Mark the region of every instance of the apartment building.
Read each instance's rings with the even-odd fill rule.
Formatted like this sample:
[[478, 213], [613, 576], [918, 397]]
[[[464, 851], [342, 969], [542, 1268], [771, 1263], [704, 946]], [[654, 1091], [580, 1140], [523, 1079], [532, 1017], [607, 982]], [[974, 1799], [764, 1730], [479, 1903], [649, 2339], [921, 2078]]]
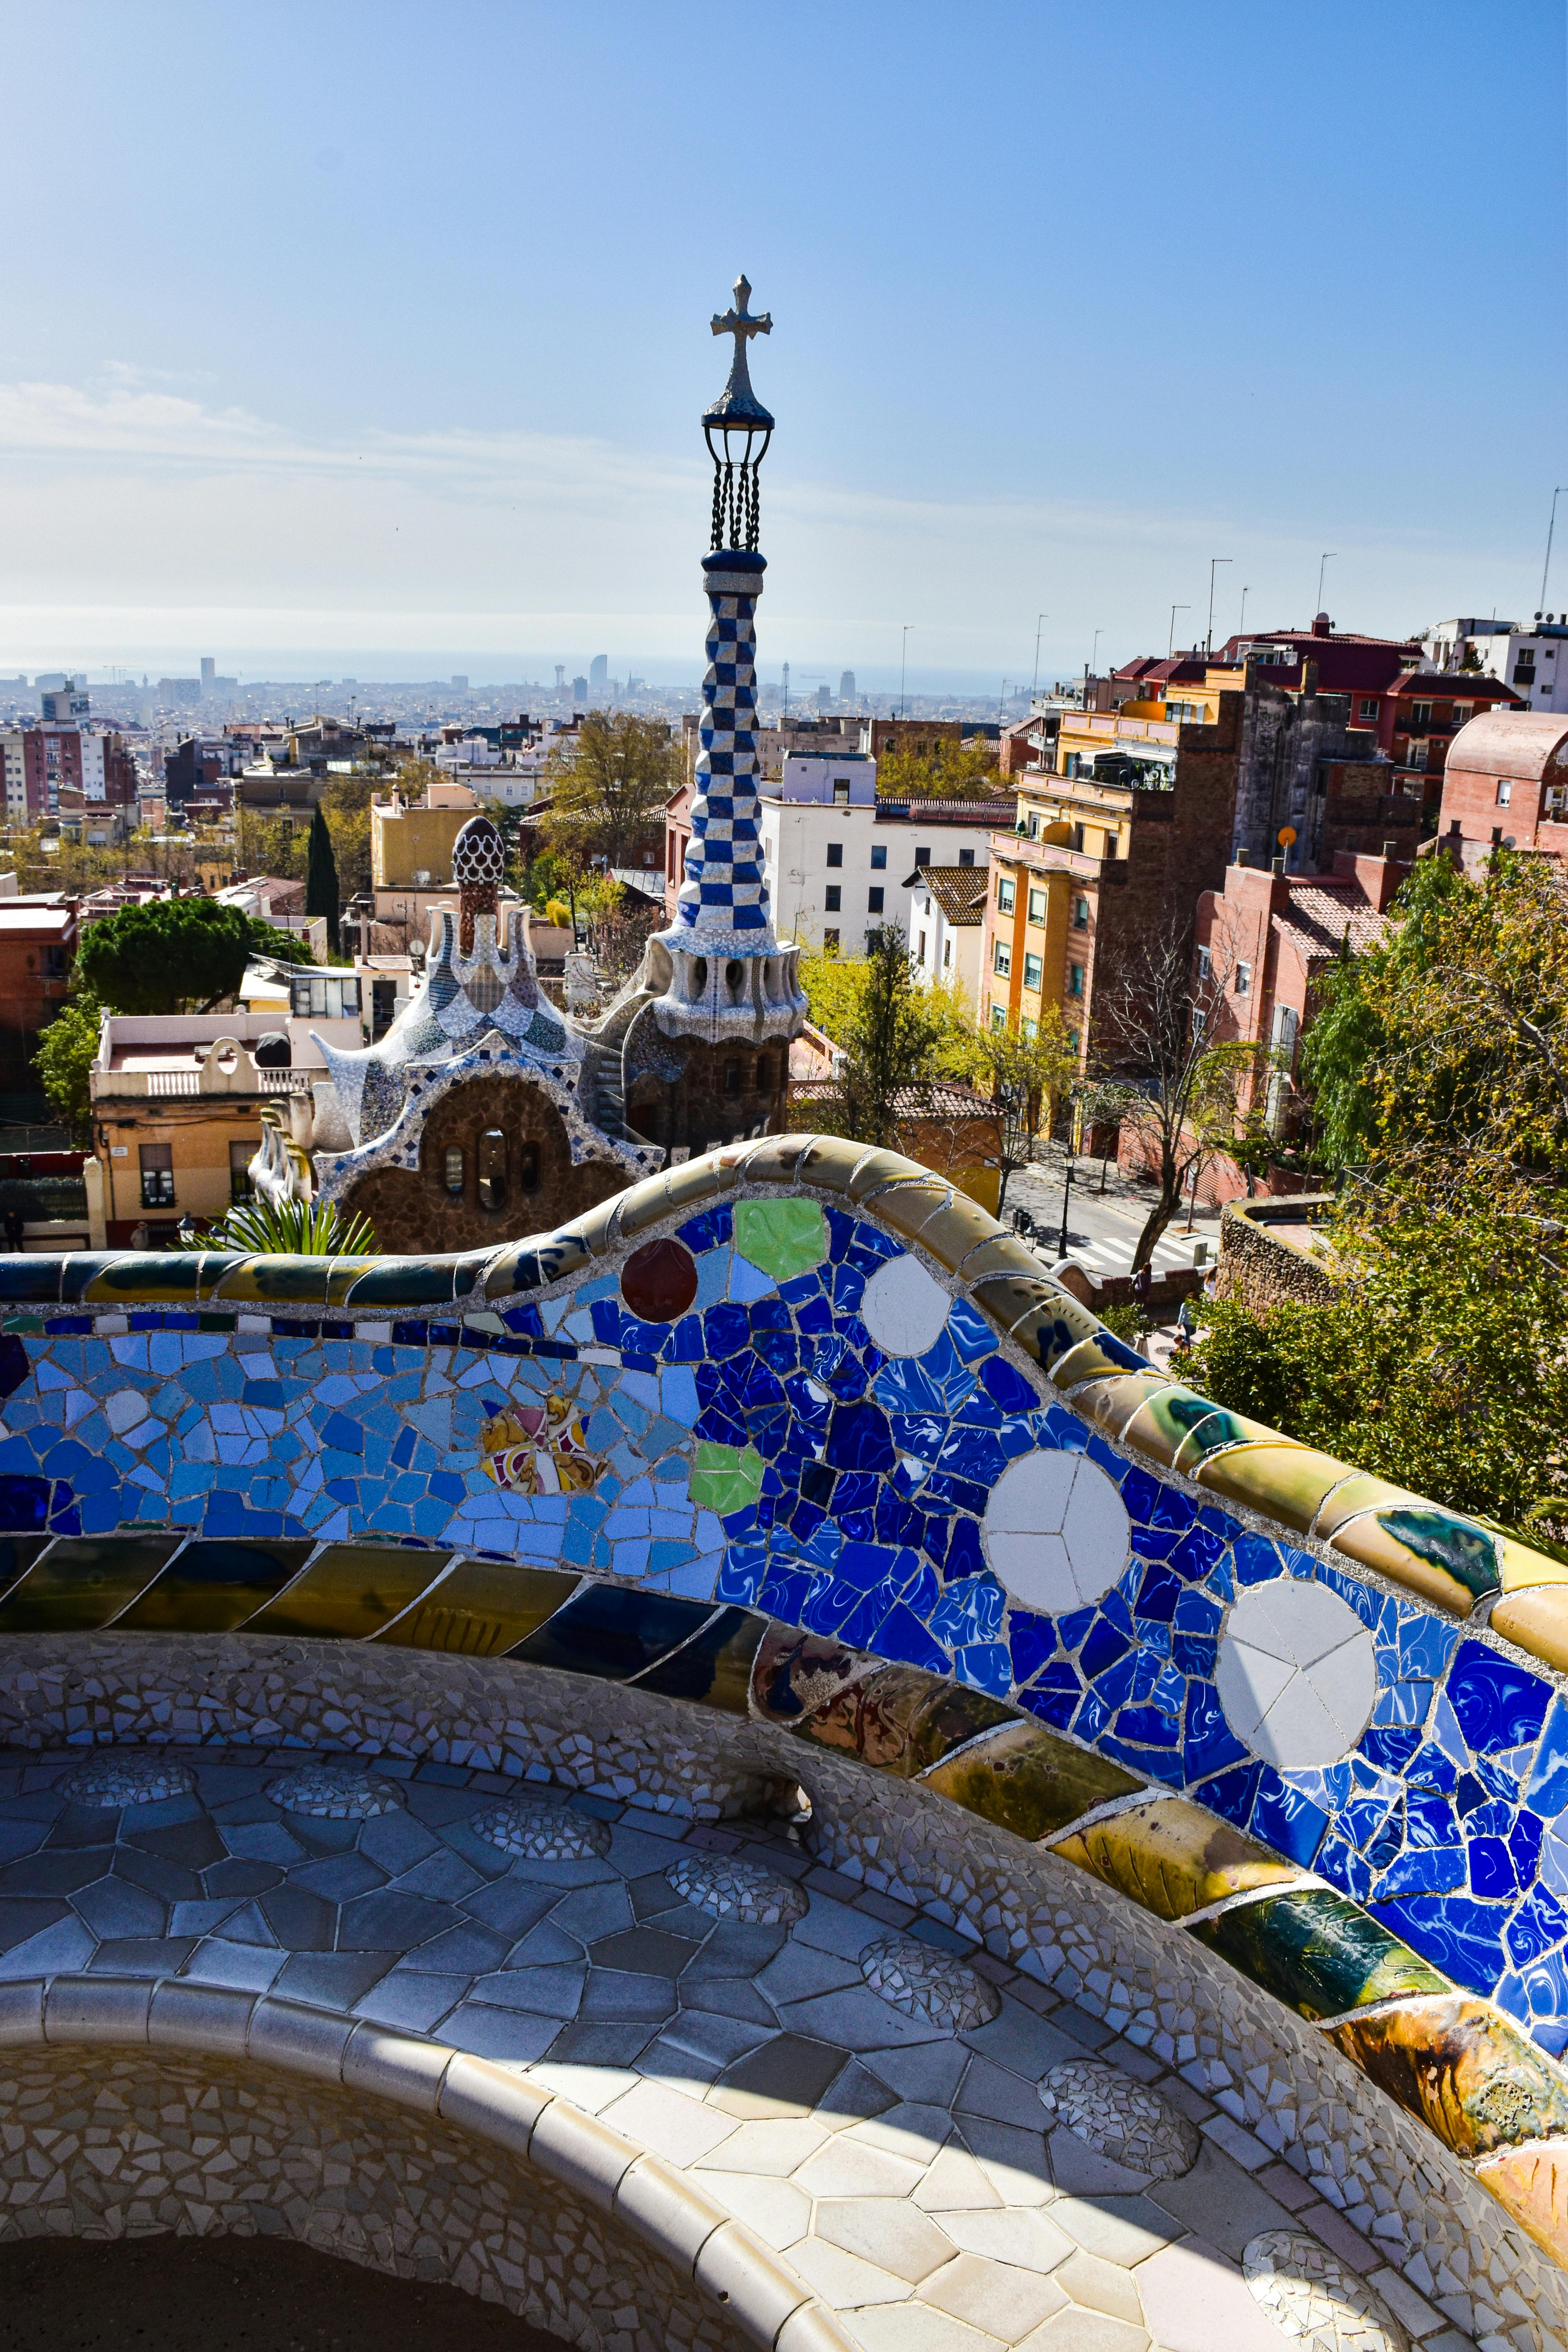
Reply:
[[1016, 1022], [1032, 1035], [1047, 1006], [1058, 1004], [1086, 1065], [1094, 1031], [1096, 988], [1142, 939], [1187, 932], [1198, 892], [1220, 886], [1230, 853], [1241, 745], [1245, 672], [1206, 672], [1172, 698], [1194, 715], [1170, 717], [1166, 701], [1129, 700], [1116, 712], [1063, 711], [1055, 750], [1057, 767], [1018, 774], [1015, 825], [990, 836], [990, 878], [981, 950], [980, 1018], [999, 1029]]
[[[992, 799], [919, 800], [879, 798], [875, 761], [868, 754], [846, 752], [831, 756], [789, 755], [777, 785], [761, 785], [759, 828], [764, 872], [777, 930], [812, 950], [862, 954], [868, 930], [889, 921], [907, 922], [907, 879], [915, 869], [939, 864], [984, 869], [990, 834], [1003, 804]], [[672, 821], [667, 835], [667, 904], [673, 906], [689, 819], [672, 804]]]
[[1462, 616], [1437, 624], [1422, 642], [1426, 660], [1433, 671], [1463, 673], [1461, 678], [1447, 677], [1447, 690], [1468, 692], [1479, 677], [1499, 681], [1514, 689], [1523, 708], [1537, 712], [1568, 712], [1568, 613], [1536, 613], [1530, 627], [1512, 621]]
[[6, 823], [26, 826], [64, 814], [79, 816], [90, 810], [133, 807], [138, 794], [134, 759], [118, 732], [48, 723], [0, 730], [0, 761], [3, 764]]
[[89, 1081], [93, 1129], [92, 1158], [88, 1161], [89, 1207], [95, 1227], [94, 1248], [170, 1244], [183, 1217], [209, 1221], [250, 1194], [248, 1165], [261, 1143], [261, 1105], [275, 1102], [288, 1119], [289, 1100], [328, 1082], [328, 1070], [316, 1037], [346, 1050], [363, 1044], [357, 989], [346, 974], [339, 981], [338, 1013], [254, 1011], [211, 1015], [105, 1016]]

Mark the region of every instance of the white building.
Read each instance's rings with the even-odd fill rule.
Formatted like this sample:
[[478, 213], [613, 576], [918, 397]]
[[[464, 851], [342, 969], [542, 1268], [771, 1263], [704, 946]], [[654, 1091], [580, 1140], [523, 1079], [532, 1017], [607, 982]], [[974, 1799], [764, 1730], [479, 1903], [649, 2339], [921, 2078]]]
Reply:
[[889, 919], [908, 927], [905, 882], [918, 866], [941, 863], [985, 868], [990, 832], [999, 820], [993, 807], [951, 801], [878, 803], [875, 760], [848, 749], [825, 755], [786, 755], [779, 780], [760, 782], [760, 828], [764, 871], [776, 929], [813, 951], [831, 948], [853, 957], [864, 953], [866, 931]]
[[1439, 623], [1423, 639], [1423, 647], [1434, 669], [1451, 671], [1466, 669], [1500, 680], [1515, 689], [1531, 710], [1568, 713], [1568, 614], [1537, 614], [1530, 628], [1512, 622], [1463, 616]]
[[975, 863], [918, 866], [906, 879], [902, 890], [903, 910], [901, 917], [919, 979], [927, 985], [938, 982], [957, 988], [973, 1012], [979, 1004], [982, 950], [989, 868], [984, 858]]
[[521, 808], [531, 805], [544, 786], [548, 755], [543, 749], [500, 751], [481, 735], [442, 745], [435, 753], [435, 764], [445, 779], [467, 784], [478, 798]]

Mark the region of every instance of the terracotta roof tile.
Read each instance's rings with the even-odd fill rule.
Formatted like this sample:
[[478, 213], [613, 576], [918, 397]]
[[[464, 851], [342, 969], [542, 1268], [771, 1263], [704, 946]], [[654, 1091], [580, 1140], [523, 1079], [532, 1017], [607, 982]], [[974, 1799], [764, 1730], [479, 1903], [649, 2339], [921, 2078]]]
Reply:
[[1275, 919], [1281, 932], [1289, 937], [1305, 961], [1337, 954], [1347, 937], [1352, 953], [1363, 953], [1381, 943], [1386, 929], [1387, 917], [1377, 913], [1357, 884], [1348, 884], [1341, 889], [1327, 882], [1290, 887], [1289, 908]]
[[[992, 1119], [1000, 1116], [995, 1103], [973, 1089], [956, 1082], [932, 1081], [928, 1087], [901, 1088], [895, 1092], [891, 1107], [900, 1117]], [[834, 1078], [791, 1079], [789, 1090], [790, 1103], [808, 1110], [812, 1103], [839, 1097], [839, 1083]]]
[[982, 922], [988, 889], [988, 870], [984, 866], [928, 866], [917, 868], [904, 887], [924, 887], [949, 922], [956, 927], [972, 927]]

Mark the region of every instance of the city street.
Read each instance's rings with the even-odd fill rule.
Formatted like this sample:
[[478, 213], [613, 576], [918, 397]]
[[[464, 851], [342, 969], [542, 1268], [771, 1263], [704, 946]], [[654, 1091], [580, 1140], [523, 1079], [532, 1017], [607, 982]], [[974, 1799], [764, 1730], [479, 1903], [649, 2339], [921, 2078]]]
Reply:
[[[1106, 1175], [1106, 1190], [1101, 1193], [1102, 1163], [1096, 1159], [1075, 1160], [1068, 1220], [1068, 1253], [1101, 1276], [1130, 1274], [1134, 1245], [1154, 1200], [1153, 1185], [1130, 1183], [1111, 1164]], [[1029, 1169], [1014, 1171], [1007, 1182], [1002, 1222], [1010, 1225], [1013, 1210], [1024, 1207], [1050, 1236], [1047, 1252], [1055, 1259], [1062, 1213], [1064, 1152], [1053, 1142]], [[1194, 1244], [1201, 1238], [1209, 1243], [1208, 1262], [1213, 1263], [1218, 1252], [1219, 1216], [1199, 1213], [1189, 1233], [1184, 1210], [1169, 1226], [1155, 1251], [1152, 1265], [1155, 1275], [1194, 1264]]]

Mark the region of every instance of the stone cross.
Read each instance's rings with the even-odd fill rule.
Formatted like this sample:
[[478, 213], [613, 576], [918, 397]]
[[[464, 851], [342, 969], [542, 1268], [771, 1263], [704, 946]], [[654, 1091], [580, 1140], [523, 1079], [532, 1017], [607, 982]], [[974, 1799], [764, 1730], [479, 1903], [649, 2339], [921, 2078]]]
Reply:
[[732, 307], [723, 315], [714, 314], [710, 324], [712, 334], [731, 333], [734, 339], [734, 354], [727, 390], [752, 394], [746, 350], [748, 340], [758, 333], [771, 334], [771, 312], [753, 317], [747, 308], [752, 289], [743, 273], [734, 281]]

